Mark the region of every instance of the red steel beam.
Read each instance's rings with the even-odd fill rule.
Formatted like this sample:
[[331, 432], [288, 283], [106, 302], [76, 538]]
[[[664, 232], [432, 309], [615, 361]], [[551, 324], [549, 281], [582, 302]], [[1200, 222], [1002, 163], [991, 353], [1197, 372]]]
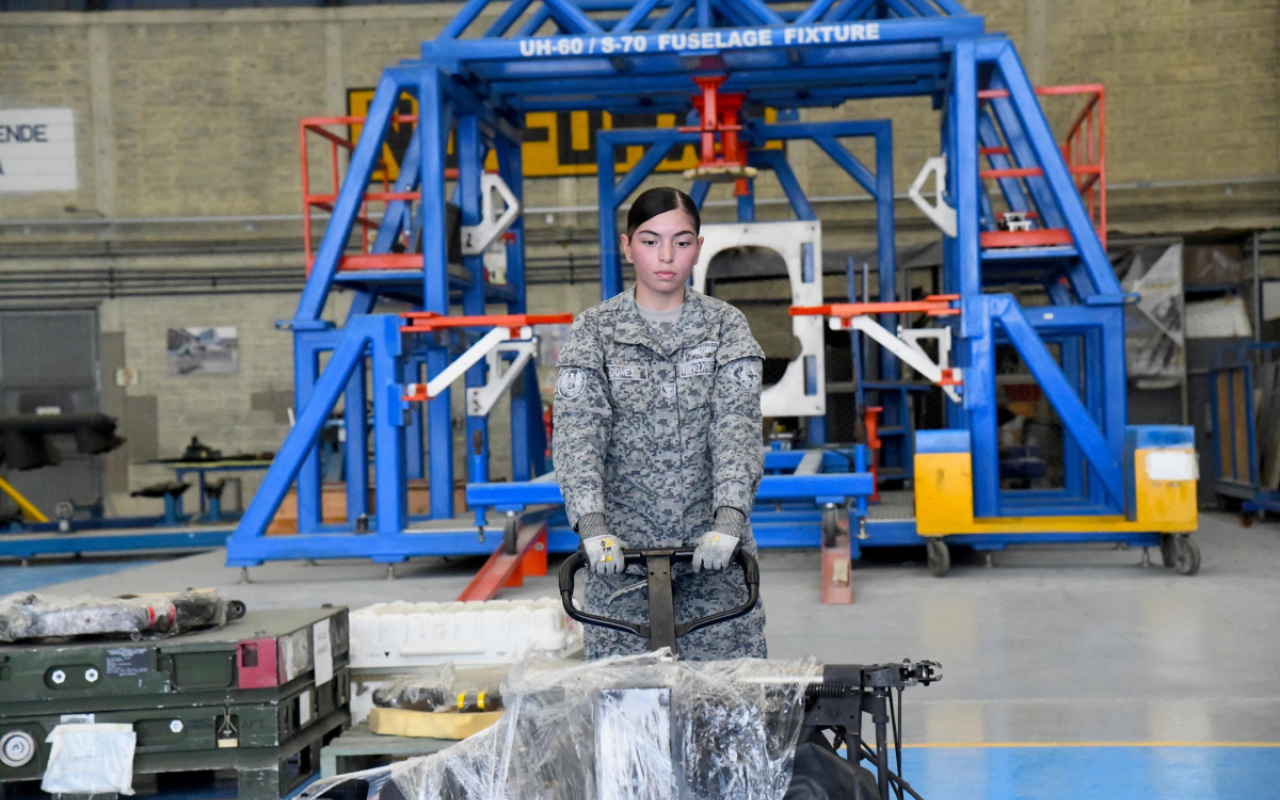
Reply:
[[831, 304], [811, 307], [791, 306], [790, 316], [808, 316], [813, 315], [846, 318], [863, 315], [894, 313], [925, 313], [931, 316], [947, 316], [959, 314], [961, 310], [952, 308], [949, 303], [959, 299], [960, 295], [931, 295], [920, 301], [908, 301]]
[[[434, 312], [405, 312], [399, 316], [411, 322], [401, 328], [402, 332], [428, 332], [442, 328], [505, 327], [515, 330], [523, 327], [547, 324], [572, 324], [573, 314], [545, 314], [541, 315], [527, 314], [502, 315], [452, 316], [441, 315]], [[418, 254], [419, 261], [423, 258]]]
[[1069, 229], [1043, 229], [1027, 231], [989, 231], [980, 233], [980, 247], [987, 248], [1033, 247], [1074, 244]]
[[408, 253], [402, 254], [388, 253], [345, 256], [341, 258], [339, 270], [421, 270], [423, 266], [423, 255], [419, 253]]
[[986, 179], [1017, 178], [1039, 176], [1043, 175], [1043, 170], [1038, 167], [1019, 167], [1017, 168], [1010, 168], [983, 170], [979, 172], [979, 178]]

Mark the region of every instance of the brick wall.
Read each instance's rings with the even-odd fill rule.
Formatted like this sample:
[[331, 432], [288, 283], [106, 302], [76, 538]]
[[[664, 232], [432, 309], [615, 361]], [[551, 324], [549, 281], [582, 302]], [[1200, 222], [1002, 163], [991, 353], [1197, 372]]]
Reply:
[[[433, 37], [459, 6], [456, 5], [85, 14], [7, 14], [0, 30], [0, 103], [7, 107], [70, 106], [77, 111], [81, 178], [77, 193], [0, 197], [0, 214], [29, 218], [61, 217], [67, 205], [108, 216], [274, 214], [297, 212], [297, 120], [302, 116], [344, 112], [345, 89], [375, 84], [382, 67], [416, 55], [422, 40]], [[1113, 184], [1275, 178], [1280, 171], [1280, 0], [1148, 1], [1087, 0], [1065, 4], [1039, 0], [974, 0], [969, 8], [985, 16], [989, 30], [1006, 32], [1016, 41], [1032, 79], [1044, 83], [1104, 82], [1108, 87], [1109, 177]], [[1272, 189], [1241, 184], [1228, 196], [1221, 184], [1192, 191], [1119, 188], [1111, 195], [1117, 222], [1154, 230], [1184, 228], [1188, 203], [1201, 203], [1197, 227], [1275, 219]], [[905, 190], [924, 158], [938, 151], [937, 116], [924, 98], [860, 102], [839, 110], [806, 110], [806, 119], [891, 116], [895, 119], [897, 185]], [[796, 164], [812, 195], [849, 194], [853, 185], [812, 148]], [[530, 205], [559, 205], [567, 193], [562, 181], [530, 181]], [[578, 203], [593, 202], [594, 178], [567, 192]], [[1073, 111], [1066, 101], [1050, 101], [1049, 115], [1059, 122]], [[776, 183], [765, 178], [760, 192], [777, 197]], [[917, 213], [902, 209], [907, 228], [919, 221]]]
[[[128, 444], [111, 455], [104, 495], [115, 514], [158, 513], [159, 501], [130, 498], [128, 491], [173, 478], [173, 472], [162, 465], [146, 463], [152, 459], [181, 457], [192, 436], [226, 454], [278, 450], [289, 429], [288, 411], [293, 405], [292, 335], [275, 327], [276, 320], [291, 318], [298, 298], [285, 294], [245, 294], [213, 305], [202, 297], [128, 298], [103, 302], [99, 315], [103, 339], [111, 343], [121, 342], [120, 363], [104, 358], [103, 382], [104, 404], [112, 406]], [[233, 326], [238, 330], [239, 371], [228, 375], [169, 375], [166, 332], [172, 327]], [[323, 317], [337, 322], [345, 315], [350, 295], [335, 294]], [[137, 374], [136, 383], [122, 387], [116, 385], [115, 369], [122, 365]], [[242, 479], [247, 498], [260, 482], [261, 473], [244, 473]], [[187, 503], [193, 506], [197, 500], [191, 491]]]

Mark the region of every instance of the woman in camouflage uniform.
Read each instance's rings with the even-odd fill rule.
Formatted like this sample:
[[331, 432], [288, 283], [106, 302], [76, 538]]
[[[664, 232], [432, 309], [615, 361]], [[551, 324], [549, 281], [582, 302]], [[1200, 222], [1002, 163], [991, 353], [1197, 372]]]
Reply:
[[[737, 546], [756, 553], [748, 519], [763, 470], [762, 429], [760, 398], [763, 353], [739, 310], [686, 287], [701, 250], [700, 216], [691, 198], [673, 187], [645, 191], [631, 207], [621, 245], [638, 278], [635, 287], [580, 314], [560, 355], [554, 410], [553, 454], [570, 524], [581, 534], [591, 570], [585, 583], [587, 612], [647, 623], [648, 599], [643, 575], [636, 568], [624, 573], [620, 549], [694, 546], [694, 565], [677, 565], [672, 574], [677, 624], [742, 604], [747, 596], [739, 569], [729, 567]], [[689, 633], [678, 642], [683, 658], [702, 660], [766, 656], [763, 606], [759, 604], [745, 617]], [[645, 652], [649, 642], [628, 633], [588, 625], [585, 644], [588, 658]]]

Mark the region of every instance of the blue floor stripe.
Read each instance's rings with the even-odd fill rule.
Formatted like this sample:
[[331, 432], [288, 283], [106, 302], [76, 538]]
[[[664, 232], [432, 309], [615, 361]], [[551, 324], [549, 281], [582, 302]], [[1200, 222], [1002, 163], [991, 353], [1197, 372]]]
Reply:
[[1042, 747], [906, 749], [903, 755], [904, 778], [927, 800], [1058, 800], [1065, 797], [1095, 800], [1251, 800], [1280, 796], [1280, 748], [1266, 747]]
[[[906, 779], [925, 800], [1258, 800], [1280, 796], [1280, 747], [1032, 747], [905, 749], [903, 764]], [[147, 800], [229, 800], [236, 797], [236, 781], [224, 778], [216, 781], [194, 775], [156, 785], [151, 777], [140, 777], [137, 797]], [[9, 796], [14, 800], [36, 800], [38, 784], [23, 784]]]
[[0, 566], [0, 595], [37, 589], [55, 584], [92, 578], [154, 563], [154, 560], [134, 560], [96, 559], [46, 564], [36, 563], [26, 567], [13, 563]]

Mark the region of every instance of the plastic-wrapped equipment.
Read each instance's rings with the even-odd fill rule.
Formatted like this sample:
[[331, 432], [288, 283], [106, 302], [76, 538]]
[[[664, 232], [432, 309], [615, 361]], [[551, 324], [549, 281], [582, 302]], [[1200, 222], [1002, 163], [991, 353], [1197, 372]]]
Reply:
[[450, 661], [441, 665], [422, 668], [411, 674], [400, 677], [374, 691], [373, 702], [376, 707], [438, 713], [466, 713], [498, 711], [504, 708], [500, 684], [509, 669], [508, 665], [457, 667]]
[[324, 797], [351, 800], [705, 800], [779, 800], [786, 794], [804, 711], [805, 688], [821, 676], [815, 660], [777, 661], [750, 659], [715, 662], [675, 662], [665, 649], [656, 653], [579, 663], [532, 658], [514, 666], [501, 687], [507, 711], [496, 725], [439, 753], [379, 769], [321, 780], [303, 792], [302, 800]]
[[83, 636], [128, 636], [136, 639], [165, 637], [196, 629], [219, 626], [244, 615], [244, 603], [226, 600], [214, 592], [188, 591], [179, 594], [98, 598], [85, 595], [66, 597], [20, 592], [0, 597], [0, 642], [14, 642], [23, 640]]

